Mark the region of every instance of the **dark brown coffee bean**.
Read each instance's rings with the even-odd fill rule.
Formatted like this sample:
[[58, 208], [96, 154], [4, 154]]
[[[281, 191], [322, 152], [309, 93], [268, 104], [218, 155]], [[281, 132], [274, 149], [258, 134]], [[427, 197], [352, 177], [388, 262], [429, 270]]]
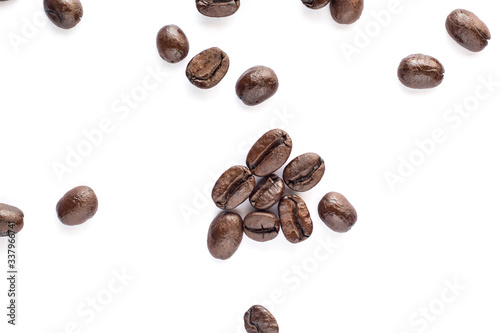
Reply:
[[250, 170], [244, 166], [233, 166], [222, 174], [216, 183], [212, 191], [212, 198], [217, 207], [228, 210], [236, 208], [238, 206], [246, 200], [252, 192], [255, 186], [255, 179]]
[[162, 59], [170, 63], [176, 63], [182, 61], [187, 55], [189, 51], [189, 43], [187, 38], [184, 32], [178, 26], [174, 25], [166, 25], [160, 29], [157, 35], [157, 40], [156, 40], [158, 52]]
[[274, 205], [279, 202], [280, 198], [283, 196], [285, 185], [281, 178], [274, 174], [270, 174], [272, 175], [267, 176], [259, 181], [256, 186], [249, 198], [249, 200], [252, 206], [257, 209], [268, 209]]
[[264, 307], [260, 305], [254, 305], [245, 313], [244, 318], [245, 328], [248, 333], [279, 333], [279, 327], [277, 322], [274, 316]]
[[16, 207], [5, 204], [0, 203], [0, 237], [10, 236], [9, 235], [11, 232], [17, 234], [23, 228], [24, 224], [24, 215], [22, 211]]
[[209, 251], [214, 258], [224, 260], [230, 258], [237, 250], [243, 238], [243, 221], [239, 214], [231, 212], [221, 212], [212, 222], [208, 231], [207, 244]]
[[364, 0], [331, 0], [330, 5], [330, 10], [332, 18], [339, 24], [351, 24], [357, 21], [360, 17], [363, 11], [364, 7]]
[[417, 89], [424, 89], [436, 87], [443, 81], [445, 71], [443, 65], [435, 58], [427, 55], [419, 54], [413, 54], [403, 59], [400, 64], [398, 70], [398, 77], [402, 84], [410, 88]]
[[269, 131], [259, 138], [249, 151], [246, 159], [246, 163], [249, 168], [256, 176], [263, 177], [268, 175], [279, 169], [286, 161], [290, 155], [292, 148], [292, 140], [286, 132], [280, 129], [274, 129]]
[[244, 219], [244, 231], [247, 236], [252, 239], [256, 241], [263, 242], [271, 240], [277, 237], [280, 227], [279, 220], [277, 216], [271, 212], [267, 211], [253, 211], [247, 215]]
[[307, 153], [294, 158], [285, 168], [283, 174], [283, 178], [286, 185], [291, 189], [298, 192], [304, 192], [309, 190], [319, 183], [323, 176], [325, 171], [325, 164], [322, 158], [318, 155], [314, 153]]
[[54, 24], [60, 28], [65, 29], [69, 29], [75, 27], [80, 21], [83, 15], [83, 8], [81, 2], [78, 0], [44, 0], [44, 8], [45, 12], [49, 18]]
[[301, 242], [308, 238], [312, 234], [313, 226], [309, 211], [304, 201], [298, 195], [290, 195], [288, 196], [284, 196], [280, 201], [278, 208], [281, 227], [286, 239], [292, 243], [296, 243]]
[[449, 34], [458, 44], [471, 51], [478, 52], [484, 49], [488, 45], [488, 41], [491, 37], [490, 31], [484, 22], [479, 19], [476, 15], [469, 11], [461, 9], [457, 9], [450, 13], [446, 21], [446, 29]]
[[277, 76], [273, 70], [264, 66], [256, 66], [249, 69], [242, 74], [238, 80], [235, 87], [237, 96], [241, 99], [243, 103], [249, 106], [258, 105], [271, 97], [278, 91], [279, 83]]
[[302, 3], [307, 7], [313, 9], [319, 9], [324, 7], [329, 4], [330, 0], [302, 0]]
[[229, 68], [229, 59], [226, 53], [216, 47], [214, 47], [203, 51], [194, 57], [187, 66], [186, 71], [186, 75], [189, 81], [198, 88], [207, 89], [214, 87], [224, 78]]
[[334, 192], [329, 192], [321, 200], [318, 206], [318, 212], [321, 219], [328, 227], [334, 231], [343, 233], [350, 230], [357, 220], [357, 212], [347, 199], [342, 194]]
[[94, 192], [90, 187], [84, 186], [78, 186], [69, 191], [61, 198], [57, 204], [56, 209], [59, 219], [63, 224], [71, 226], [82, 224], [94, 216], [98, 208], [98, 201]]
[[204, 15], [210, 17], [226, 17], [231, 15], [235, 13], [239, 8], [240, 4], [240, 0], [196, 0], [196, 6], [199, 12]]

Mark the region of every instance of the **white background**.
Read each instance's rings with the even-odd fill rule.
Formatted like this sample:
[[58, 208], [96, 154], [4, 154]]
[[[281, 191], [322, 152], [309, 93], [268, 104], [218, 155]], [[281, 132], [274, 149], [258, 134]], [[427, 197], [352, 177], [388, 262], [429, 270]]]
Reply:
[[[198, 14], [193, 1], [84, 1], [84, 18], [74, 30], [62, 31], [43, 18], [42, 1], [13, 0], [0, 3], [0, 201], [23, 209], [26, 227], [18, 236], [18, 332], [241, 332], [243, 313], [256, 302], [271, 308], [283, 332], [498, 332], [499, 293], [499, 192], [499, 84], [463, 121], [449, 122], [443, 118], [451, 107], [473, 101], [476, 89], [488, 93], [479, 78], [499, 80], [500, 27], [498, 3], [485, 0], [400, 0], [398, 10], [381, 29], [372, 14], [389, 9], [389, 1], [367, 0], [362, 18], [351, 26], [340, 26], [332, 20], [328, 9], [309, 11], [299, 0], [243, 1], [237, 14], [225, 19], [210, 19]], [[303, 196], [314, 220], [314, 234], [302, 244], [289, 244], [282, 235], [264, 245], [245, 238], [235, 256], [224, 262], [213, 260], [206, 248], [206, 234], [210, 223], [219, 211], [207, 196], [216, 179], [229, 165], [244, 164], [247, 150], [266, 130], [280, 126], [293, 138], [292, 157], [311, 151], [320, 154], [327, 164], [323, 182]], [[493, 36], [489, 46], [476, 55], [456, 45], [443, 28], [446, 17], [455, 8], [468, 8], [488, 24]], [[402, 86], [395, 75], [400, 60], [411, 53], [427, 53], [441, 60], [446, 70], [444, 82], [433, 90], [413, 91]], [[279, 93], [258, 107], [245, 107], [234, 94], [234, 84], [241, 73], [255, 64], [273, 67], [280, 79]], [[214, 89], [200, 91], [188, 82], [184, 73], [188, 60], [212, 45], [222, 48], [231, 59], [230, 71]], [[93, 219], [77, 228], [61, 225], [55, 213], [55, 204], [64, 193], [78, 184], [92, 186], [99, 199], [99, 210]], [[319, 220], [316, 206], [322, 196], [328, 191], [341, 191], [358, 210], [359, 221], [348, 234], [336, 235]], [[186, 32], [191, 46], [189, 57], [175, 66], [160, 60], [154, 40], [161, 26], [174, 23]], [[384, 176], [388, 171], [397, 174], [400, 160], [419, 155], [416, 140], [427, 140], [438, 127], [447, 138], [436, 146], [425, 160], [391, 189]], [[68, 152], [86, 140], [83, 132], [95, 130], [104, 119], [112, 121], [112, 132], [105, 134], [86, 156], [59, 179], [52, 166], [65, 162]], [[162, 71], [161, 83], [126, 114], [120, 98], [139, 89], [150, 71]], [[122, 269], [134, 278], [108, 301], [107, 286]], [[76, 312], [95, 296], [110, 302], [91, 318]], [[1, 332], [6, 331], [7, 283], [3, 277], [0, 284]], [[467, 287], [442, 308], [441, 294], [451, 297], [446, 280]], [[340, 48], [347, 43], [359, 48], [349, 62]], [[6, 239], [0, 239], [0, 267], [6, 271]], [[418, 309], [431, 306], [438, 315], [423, 321]], [[371, 36], [364, 44], [354, 39], [368, 29]], [[236, 210], [244, 215], [250, 210], [246, 204]], [[16, 36], [24, 38], [18, 46], [11, 42]], [[326, 250], [320, 246], [332, 242], [337, 245]]]

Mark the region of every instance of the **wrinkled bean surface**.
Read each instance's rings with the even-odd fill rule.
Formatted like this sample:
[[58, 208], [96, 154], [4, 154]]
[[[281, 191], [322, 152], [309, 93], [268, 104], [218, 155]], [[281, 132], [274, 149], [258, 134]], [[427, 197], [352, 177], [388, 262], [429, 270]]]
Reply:
[[238, 80], [235, 87], [237, 96], [241, 99], [244, 104], [251, 106], [257, 105], [272, 97], [277, 92], [279, 85], [278, 77], [272, 69], [264, 66], [256, 66], [249, 69], [242, 74]]
[[235, 13], [239, 8], [240, 4], [240, 0], [196, 0], [196, 6], [199, 12], [204, 15], [210, 17], [226, 17], [231, 15]]
[[290, 155], [292, 148], [292, 141], [289, 135], [284, 131], [280, 129], [274, 129], [269, 131], [257, 140], [250, 150], [247, 156], [246, 163], [249, 168], [256, 176], [263, 177], [268, 175], [279, 169], [286, 161]]
[[87, 186], [78, 186], [69, 191], [61, 198], [57, 204], [56, 209], [58, 217], [63, 224], [72, 226], [82, 224], [94, 216], [98, 208], [98, 200], [93, 190]]
[[22, 211], [16, 207], [1, 203], [0, 204], [0, 237], [4, 237], [9, 235], [9, 231], [17, 234], [23, 228], [24, 224], [24, 215]]
[[44, 0], [44, 8], [45, 12], [48, 17], [54, 24], [60, 28], [65, 29], [69, 29], [75, 27], [80, 21], [83, 15], [83, 8], [81, 2], [78, 0]]
[[245, 216], [244, 223], [244, 231], [247, 236], [253, 240], [262, 242], [267, 241], [274, 239], [278, 235], [280, 228], [279, 220], [277, 216], [273, 213], [268, 211], [254, 211]]
[[244, 316], [244, 320], [245, 328], [248, 333], [279, 333], [279, 327], [277, 322], [275, 318], [265, 307], [258, 305], [254, 305], [246, 312]]
[[230, 258], [237, 250], [242, 240], [243, 234], [243, 221], [239, 214], [231, 212], [222, 212], [215, 217], [209, 228], [207, 240], [207, 246], [212, 256], [217, 259], [225, 260]]
[[398, 70], [398, 77], [402, 84], [410, 88], [417, 89], [426, 89], [438, 86], [443, 80], [445, 71], [443, 65], [435, 58], [427, 55], [419, 54], [414, 54], [403, 59], [400, 64]]
[[364, 0], [331, 0], [330, 5], [330, 12], [332, 17], [337, 23], [342, 24], [351, 24], [357, 21], [360, 17], [363, 11], [364, 7]]
[[187, 66], [186, 71], [186, 75], [189, 81], [198, 88], [207, 89], [214, 87], [224, 78], [229, 68], [229, 59], [226, 53], [216, 47], [214, 47], [203, 51], [194, 57]]
[[308, 191], [319, 183], [323, 176], [325, 171], [325, 164], [322, 158], [318, 155], [314, 153], [307, 153], [297, 157], [286, 166], [283, 173], [283, 178], [286, 185], [291, 189], [298, 192]]
[[450, 13], [446, 21], [446, 29], [449, 34], [458, 44], [471, 51], [478, 52], [484, 49], [488, 45], [488, 41], [491, 37], [490, 31], [484, 22], [479, 19], [475, 14], [469, 11], [461, 9], [457, 9]]
[[187, 55], [189, 51], [189, 43], [187, 37], [183, 31], [178, 26], [174, 25], [167, 25], [160, 29], [157, 35], [157, 48], [160, 56], [164, 60], [170, 63], [176, 63], [182, 61]]
[[255, 179], [249, 169], [244, 166], [234, 166], [223, 173], [217, 181], [212, 191], [212, 198], [217, 207], [228, 210], [236, 208], [248, 198], [254, 189], [255, 185]]
[[273, 206], [278, 203], [280, 199], [283, 195], [285, 187], [283, 180], [275, 174], [272, 174], [261, 179], [257, 184], [254, 190], [250, 196], [249, 200], [252, 206], [257, 209], [267, 209]]
[[321, 219], [331, 230], [338, 232], [348, 232], [357, 221], [357, 212], [347, 199], [342, 194], [334, 192], [329, 192], [321, 200], [318, 206], [318, 212]]
[[290, 196], [285, 196], [281, 199], [278, 207], [281, 226], [281, 228], [286, 239], [292, 243], [296, 243], [301, 242], [308, 238], [312, 234], [313, 226], [309, 211], [304, 201], [298, 195], [288, 195]]

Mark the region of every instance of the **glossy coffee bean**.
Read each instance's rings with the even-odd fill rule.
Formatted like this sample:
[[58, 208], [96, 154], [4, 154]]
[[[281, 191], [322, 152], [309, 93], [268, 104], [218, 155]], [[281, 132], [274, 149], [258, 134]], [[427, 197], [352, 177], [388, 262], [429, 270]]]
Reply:
[[273, 206], [278, 203], [284, 192], [285, 185], [281, 178], [274, 174], [265, 177], [258, 182], [254, 190], [250, 196], [249, 200], [252, 206], [257, 209], [267, 209]]
[[278, 207], [281, 226], [281, 228], [286, 239], [292, 243], [296, 243], [301, 242], [308, 238], [312, 234], [313, 226], [309, 211], [304, 201], [298, 195], [288, 195], [290, 196], [285, 196], [281, 199]]
[[212, 191], [212, 198], [217, 207], [228, 210], [236, 208], [248, 198], [254, 189], [255, 185], [255, 179], [250, 170], [244, 166], [233, 166], [222, 174], [217, 181]]
[[249, 106], [254, 106], [260, 104], [274, 95], [278, 91], [279, 83], [276, 73], [270, 68], [263, 66], [256, 66], [249, 69], [242, 74], [238, 80], [235, 87], [237, 96], [241, 99], [243, 103]]
[[239, 8], [240, 4], [240, 0], [196, 0], [196, 6], [199, 12], [204, 15], [210, 17], [226, 17], [231, 15], [235, 13]]
[[186, 69], [186, 75], [189, 81], [198, 88], [207, 89], [214, 87], [224, 78], [229, 68], [229, 59], [226, 53], [216, 47], [214, 47], [203, 51], [194, 57], [189, 63]]
[[280, 229], [280, 225], [278, 217], [274, 213], [267, 211], [261, 211], [254, 211], [248, 214], [244, 219], [244, 231], [247, 236], [252, 239], [256, 241], [263, 242], [271, 240], [277, 237]]
[[16, 207], [5, 204], [0, 203], [0, 237], [9, 236], [10, 232], [17, 234], [23, 228], [24, 224], [24, 215], [22, 211]]
[[364, 0], [331, 0], [330, 5], [330, 12], [332, 17], [337, 23], [342, 24], [351, 24], [357, 21], [360, 17], [363, 11], [364, 7]]
[[90, 187], [84, 186], [78, 186], [69, 191], [61, 198], [57, 204], [56, 209], [58, 217], [63, 224], [71, 226], [82, 224], [94, 216], [98, 208], [98, 200], [94, 192]]
[[245, 328], [248, 333], [279, 333], [279, 327], [277, 322], [274, 316], [264, 307], [260, 305], [254, 305], [246, 312], [244, 316], [244, 320]]
[[313, 9], [319, 9], [324, 7], [329, 4], [330, 0], [302, 0], [302, 3], [307, 7]]
[[187, 55], [189, 51], [189, 43], [187, 38], [184, 32], [178, 26], [174, 25], [168, 25], [161, 28], [158, 33], [156, 42], [158, 51], [162, 59], [170, 63], [176, 63], [182, 61]]
[[398, 70], [398, 77], [402, 84], [410, 88], [417, 89], [426, 89], [438, 86], [443, 80], [445, 71], [443, 65], [435, 58], [427, 55], [419, 54], [413, 54], [403, 59], [400, 64]]
[[212, 222], [208, 231], [207, 244], [209, 251], [214, 258], [224, 260], [229, 259], [237, 250], [243, 238], [243, 221], [239, 214], [231, 212], [221, 212]]
[[249, 151], [246, 159], [246, 163], [249, 168], [256, 176], [263, 177], [268, 175], [279, 169], [283, 165], [284, 165], [290, 155], [292, 148], [292, 140], [286, 132], [280, 129], [274, 129], [269, 131], [259, 138]]
[[356, 222], [357, 220], [357, 212], [347, 199], [342, 194], [334, 192], [329, 192], [321, 200], [318, 206], [318, 212], [321, 219], [328, 227], [334, 231], [343, 233], [349, 231]]
[[81, 2], [78, 0], [44, 0], [44, 8], [45, 12], [49, 18], [54, 24], [60, 28], [65, 29], [69, 29], [75, 27], [80, 21], [83, 15], [83, 8]]
[[469, 11], [461, 9], [457, 9], [450, 13], [446, 21], [446, 29], [449, 34], [458, 44], [471, 51], [478, 52], [484, 49], [488, 45], [488, 41], [491, 37], [490, 31], [484, 22], [479, 19], [476, 15]]
[[325, 164], [322, 158], [318, 155], [314, 153], [307, 153], [297, 157], [286, 166], [283, 173], [283, 178], [286, 185], [291, 189], [298, 192], [304, 192], [309, 190], [318, 184], [324, 175], [325, 169]]

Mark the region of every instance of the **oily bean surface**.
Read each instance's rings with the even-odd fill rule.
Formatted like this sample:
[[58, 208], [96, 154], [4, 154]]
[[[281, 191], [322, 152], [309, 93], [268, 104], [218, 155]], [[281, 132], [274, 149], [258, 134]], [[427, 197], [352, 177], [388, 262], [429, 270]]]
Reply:
[[286, 166], [283, 173], [283, 178], [286, 185], [291, 189], [298, 192], [308, 191], [319, 183], [323, 176], [325, 171], [325, 164], [323, 159], [318, 155], [314, 153], [307, 153], [297, 157]]
[[244, 231], [247, 236], [252, 239], [256, 241], [263, 242], [271, 240], [277, 237], [280, 229], [279, 218], [273, 213], [268, 211], [264, 211], [260, 210], [251, 212], [245, 216], [244, 221]]
[[269, 131], [259, 138], [250, 150], [247, 156], [246, 161], [247, 166], [256, 176], [263, 177], [268, 175], [279, 169], [286, 161], [290, 155], [292, 148], [292, 141], [288, 133], [280, 129], [274, 129]]
[[78, 0], [44, 0], [44, 10], [49, 19], [58, 27], [64, 29], [69, 29], [75, 27], [80, 21], [83, 15], [83, 8], [81, 2]]
[[288, 195], [290, 196], [285, 196], [281, 199], [278, 207], [281, 226], [281, 228], [286, 239], [292, 243], [298, 243], [304, 241], [312, 234], [313, 226], [309, 211], [304, 201], [298, 195]]
[[196, 0], [196, 6], [198, 10], [202, 15], [210, 17], [226, 17], [231, 15], [235, 13], [239, 8], [240, 4], [240, 0]]
[[492, 38], [489, 30], [485, 23], [478, 18], [475, 14], [469, 11], [461, 9], [457, 9], [450, 13], [446, 21], [446, 28], [448, 33], [458, 44], [471, 51], [476, 52], [482, 51], [488, 44], [488, 40]]
[[313, 9], [319, 9], [324, 7], [329, 4], [330, 0], [302, 0], [302, 3], [307, 7]]
[[356, 222], [357, 220], [357, 213], [355, 209], [352, 205], [341, 193], [331, 192], [325, 195], [321, 200], [318, 206], [318, 211], [320, 218], [328, 227], [334, 231], [343, 233], [349, 231]]
[[230, 258], [237, 250], [242, 240], [243, 234], [243, 221], [240, 215], [232, 212], [222, 212], [215, 217], [209, 228], [207, 240], [207, 246], [212, 256], [217, 259], [225, 260]]
[[98, 208], [98, 200], [93, 190], [87, 186], [78, 186], [69, 191], [61, 198], [57, 204], [56, 209], [58, 217], [63, 224], [71, 226], [82, 224], [94, 216]]
[[212, 191], [212, 198], [217, 207], [228, 210], [236, 208], [248, 198], [254, 189], [255, 185], [255, 179], [250, 170], [244, 166], [233, 166], [222, 174], [217, 181]]
[[277, 92], [279, 85], [278, 77], [274, 71], [268, 67], [264, 66], [256, 66], [249, 69], [242, 74], [238, 80], [235, 87], [238, 98], [240, 98], [243, 103], [249, 106], [257, 105], [272, 97]]
[[244, 316], [244, 320], [245, 328], [248, 333], [279, 333], [279, 327], [277, 322], [275, 318], [271, 313], [271, 312], [264, 307], [260, 305], [254, 305], [246, 312]]
[[330, 5], [330, 12], [332, 17], [337, 23], [342, 24], [351, 24], [357, 21], [360, 17], [363, 11], [364, 7], [364, 0], [331, 0]]
[[278, 203], [280, 199], [283, 195], [285, 189], [285, 185], [282, 179], [275, 174], [272, 174], [263, 178], [258, 182], [249, 198], [249, 200], [252, 206], [257, 209], [268, 209]]
[[[24, 215], [22, 211], [16, 207], [1, 203], [0, 204], [0, 237], [4, 237], [9, 235], [9, 231], [17, 234], [23, 228], [24, 224]], [[13, 228], [9, 227], [9, 224], [14, 224]]]
[[188, 64], [186, 70], [186, 75], [189, 81], [198, 88], [207, 89], [214, 87], [222, 80], [228, 71], [230, 62], [227, 54], [217, 47], [213, 47], [203, 51], [195, 56]]
[[157, 35], [157, 48], [160, 56], [164, 60], [170, 63], [176, 63], [182, 61], [187, 55], [189, 51], [189, 43], [187, 37], [183, 31], [178, 26], [174, 25], [166, 25], [160, 29]]
[[438, 86], [443, 80], [445, 71], [443, 65], [435, 58], [431, 56], [420, 54], [413, 54], [403, 59], [400, 64], [398, 70], [398, 77], [402, 84], [410, 88], [417, 89], [426, 89]]

